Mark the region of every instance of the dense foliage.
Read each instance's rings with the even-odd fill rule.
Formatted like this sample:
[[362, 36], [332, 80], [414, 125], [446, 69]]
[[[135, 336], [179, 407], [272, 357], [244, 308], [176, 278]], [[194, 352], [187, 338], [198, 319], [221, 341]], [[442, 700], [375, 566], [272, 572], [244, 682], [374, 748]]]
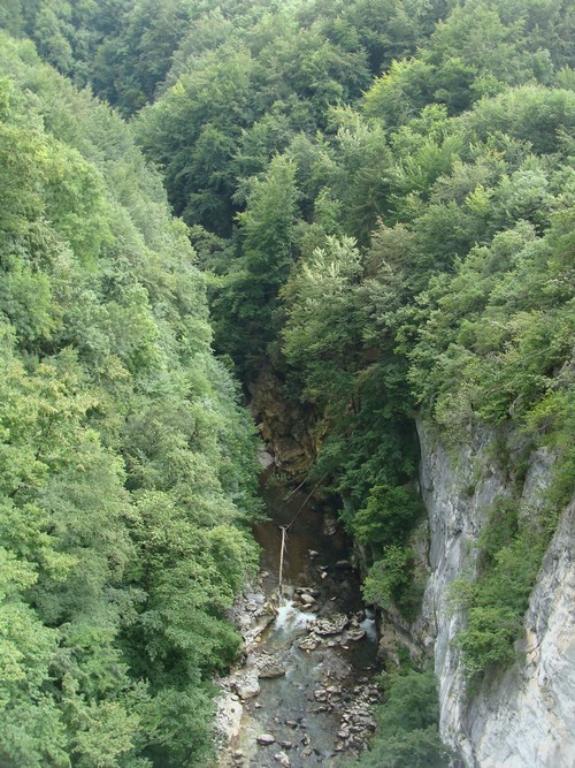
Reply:
[[402, 674], [396, 674], [386, 684], [387, 693], [385, 702], [378, 708], [378, 737], [372, 747], [355, 765], [359, 768], [444, 768], [449, 762], [448, 750], [442, 745], [439, 735], [437, 723], [439, 715], [435, 677], [432, 671], [421, 671], [409, 670]]
[[[251, 388], [265, 366], [282, 382], [285, 398], [313, 415], [313, 443], [319, 449], [308, 478], [341, 505], [341, 517], [361, 545], [370, 568], [364, 589], [369, 600], [412, 617], [417, 609], [415, 534], [418, 522], [416, 413], [435, 423], [446, 441], [457, 447], [481, 424], [502, 438], [513, 433], [525, 454], [545, 446], [554, 458], [554, 482], [544, 506], [529, 511], [503, 499], [495, 506], [479, 548], [477, 580], [457, 586], [469, 622], [458, 641], [472, 676], [512, 659], [527, 600], [558, 515], [575, 490], [575, 402], [573, 343], [575, 327], [575, 10], [570, 0], [204, 0], [8, 1], [0, 11], [0, 23], [16, 36], [31, 36], [43, 57], [78, 83], [87, 84], [129, 116], [144, 152], [163, 172], [170, 202], [190, 230], [168, 220], [155, 177], [148, 174], [118, 119], [41, 68], [28, 46], [3, 45], [2, 124], [2, 284], [5, 437], [7, 610], [19, 610], [29, 661], [19, 661], [14, 640], [5, 655], [14, 666], [13, 723], [30, 685], [55, 751], [87, 766], [101, 723], [113, 723], [118, 745], [109, 765], [136, 765], [141, 756], [163, 766], [200, 759], [209, 741], [194, 712], [207, 706], [205, 678], [233, 654], [235, 639], [219, 616], [254, 555], [238, 528], [250, 503], [249, 434], [225, 368], [211, 356], [203, 285], [185, 238], [189, 233], [208, 283], [217, 351]], [[416, 765], [418, 745], [436, 737], [424, 724], [405, 737], [416, 751], [381, 752], [381, 765]], [[14, 730], [12, 749], [30, 749], [30, 766], [43, 763], [34, 740]], [[192, 728], [196, 753], [183, 755], [180, 734]], [[100, 487], [107, 525], [99, 524], [93, 485]], [[521, 495], [521, 467], [509, 466], [517, 500]], [[90, 578], [77, 586], [79, 550]]]
[[[558, 454], [556, 490], [542, 520], [526, 515], [499, 553], [488, 558], [470, 606], [470, 630], [460, 640], [473, 671], [509, 658], [527, 598], [556, 515], [573, 490], [572, 347], [573, 330], [572, 221], [575, 87], [572, 4], [559, 0], [503, 2], [484, 0], [413, 7], [397, 0], [384, 28], [392, 30], [391, 17], [412, 19], [409, 48], [376, 59], [361, 19], [362, 3], [351, 3], [334, 19], [329, 8], [314, 2], [255, 17], [201, 51], [188, 49], [186, 63], [173, 67], [166, 93], [138, 117], [137, 128], [145, 150], [165, 169], [170, 200], [192, 225], [204, 265], [214, 273], [211, 289], [218, 349], [232, 356], [244, 381], [253, 382], [262, 366], [271, 364], [285, 384], [285, 394], [313, 412], [319, 453], [311, 475], [342, 500], [342, 516], [374, 564], [365, 592], [384, 607], [395, 601], [410, 616], [414, 611], [412, 534], [418, 518], [413, 501], [417, 450], [413, 419], [416, 409], [435, 421], [452, 442], [462, 441], [477, 422], [522, 432], [529, 447], [549, 446]], [[523, 540], [532, 536], [539, 542], [514, 596], [497, 587], [522, 558]], [[481, 639], [475, 635], [474, 616], [483, 629]], [[481, 610], [490, 601], [489, 622]]]
[[254, 548], [244, 527], [253, 509], [253, 448], [250, 424], [238, 405], [230, 375], [212, 356], [204, 286], [183, 226], [170, 218], [158, 178], [148, 171], [125, 126], [109, 109], [80, 93], [37, 58], [32, 46], [0, 36], [0, 352], [3, 374], [0, 383], [0, 763], [14, 768], [187, 766], [203, 763], [211, 751], [211, 674], [234, 658], [239, 639], [222, 616], [254, 562]]

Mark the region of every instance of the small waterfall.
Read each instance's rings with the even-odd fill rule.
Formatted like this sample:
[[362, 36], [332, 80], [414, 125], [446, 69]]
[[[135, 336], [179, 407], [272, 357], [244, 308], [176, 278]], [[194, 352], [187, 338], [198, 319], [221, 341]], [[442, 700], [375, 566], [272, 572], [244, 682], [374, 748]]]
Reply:
[[[290, 765], [294, 768], [340, 768], [355, 755], [357, 744], [368, 738], [369, 696], [373, 695], [368, 681], [372, 674], [377, 649], [375, 615], [363, 606], [358, 576], [348, 564], [350, 543], [341, 529], [325, 526], [325, 514], [299, 489], [287, 494], [284, 486], [271, 484], [264, 489], [270, 516], [255, 527], [256, 538], [262, 549], [261, 585], [270, 620], [249, 652], [245, 668], [234, 673], [241, 684], [235, 688], [246, 693], [241, 703], [242, 718], [237, 736], [224, 756], [226, 768], [235, 768], [239, 763], [233, 756], [233, 749], [243, 753], [242, 764], [246, 768], [267, 768], [277, 764]], [[358, 632], [360, 611], [364, 633]]]
[[368, 639], [373, 642], [377, 642], [377, 627], [376, 622], [375, 613], [372, 609], [366, 608], [366, 617], [360, 622], [360, 626], [366, 633]]
[[284, 632], [291, 632], [295, 630], [304, 629], [316, 618], [316, 614], [309, 611], [304, 611], [297, 607], [291, 598], [282, 598], [282, 603], [278, 609], [277, 615], [275, 621], [275, 627], [277, 631]]

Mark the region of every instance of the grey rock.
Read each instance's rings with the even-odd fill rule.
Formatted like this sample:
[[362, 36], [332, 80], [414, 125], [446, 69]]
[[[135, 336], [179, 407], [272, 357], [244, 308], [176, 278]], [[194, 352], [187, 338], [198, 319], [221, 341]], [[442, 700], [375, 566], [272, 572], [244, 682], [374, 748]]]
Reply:
[[318, 635], [325, 637], [335, 636], [342, 633], [349, 623], [349, 618], [343, 614], [337, 614], [329, 619], [318, 619], [313, 626], [313, 631]]
[[286, 675], [286, 669], [284, 665], [277, 663], [272, 663], [262, 667], [259, 671], [258, 676], [261, 679], [272, 679], [281, 677]]
[[301, 602], [309, 606], [315, 604], [316, 600], [311, 594], [307, 593], [301, 593], [300, 598]]
[[254, 674], [241, 679], [234, 683], [234, 688], [240, 699], [245, 700], [243, 701], [256, 697], [260, 692], [260, 686], [256, 675]]
[[[526, 612], [522, 635], [517, 642], [517, 661], [496, 677], [488, 677], [470, 697], [461, 654], [454, 640], [466, 621], [463, 611], [453, 611], [449, 599], [450, 584], [463, 573], [473, 576], [476, 570], [477, 542], [493, 502], [514, 492], [507, 473], [493, 458], [492, 446], [496, 434], [485, 428], [475, 428], [458, 452], [446, 447], [430, 425], [420, 421], [418, 425], [422, 456], [420, 482], [428, 514], [430, 539], [429, 554], [430, 575], [424, 597], [421, 617], [413, 629], [424, 644], [435, 647], [435, 669], [439, 682], [440, 734], [467, 768], [556, 768], [575, 765], [575, 708], [572, 703], [575, 685], [575, 501], [563, 510], [556, 532], [546, 554]], [[548, 451], [538, 450], [530, 455], [520, 500], [520, 514], [525, 515], [543, 504], [553, 476], [553, 457]], [[509, 433], [503, 436], [512, 454], [518, 439]]]
[[312, 634], [304, 638], [298, 642], [298, 646], [301, 650], [308, 651], [313, 651], [317, 649], [320, 644], [320, 639], [316, 636]]

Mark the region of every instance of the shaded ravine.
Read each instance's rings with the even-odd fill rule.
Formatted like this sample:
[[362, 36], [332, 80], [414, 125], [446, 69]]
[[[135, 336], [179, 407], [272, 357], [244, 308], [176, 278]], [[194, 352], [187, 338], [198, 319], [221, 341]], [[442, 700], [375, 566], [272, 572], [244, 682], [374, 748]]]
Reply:
[[[340, 766], [364, 745], [374, 726], [370, 710], [378, 694], [372, 680], [376, 662], [377, 640], [374, 618], [362, 603], [359, 577], [349, 561], [350, 543], [332, 516], [322, 511], [301, 492], [290, 493], [270, 475], [263, 490], [269, 519], [255, 526], [254, 534], [262, 550], [262, 569], [257, 585], [246, 593], [235, 617], [246, 639], [247, 658], [244, 665], [222, 683], [235, 708], [243, 707], [233, 740], [220, 752], [219, 765], [264, 768], [280, 765], [302, 768], [306, 766]], [[278, 596], [278, 577], [282, 535], [280, 526], [292, 523], [287, 536], [283, 570], [282, 596]]]

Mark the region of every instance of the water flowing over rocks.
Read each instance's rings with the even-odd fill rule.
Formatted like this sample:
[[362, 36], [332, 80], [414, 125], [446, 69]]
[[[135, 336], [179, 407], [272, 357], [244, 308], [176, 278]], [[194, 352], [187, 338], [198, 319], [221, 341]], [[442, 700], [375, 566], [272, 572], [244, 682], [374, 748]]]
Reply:
[[[449, 598], [450, 584], [461, 575], [475, 573], [475, 546], [493, 501], [512, 492], [510, 478], [493, 457], [493, 434], [478, 430], [457, 454], [446, 448], [431, 427], [419, 424], [422, 451], [421, 486], [428, 513], [427, 530], [422, 532], [421, 542], [429, 536], [429, 548], [421, 544], [419, 555], [429, 570], [421, 614], [412, 625], [389, 613], [377, 632], [374, 619], [357, 600], [357, 578], [345, 548], [340, 546], [337, 522], [329, 514], [315, 518], [313, 531], [288, 535], [287, 587], [282, 601], [276, 596], [279, 527], [289, 516], [267, 525], [261, 532], [265, 571], [237, 605], [233, 617], [245, 640], [242, 663], [222, 683], [218, 720], [221, 736], [220, 768], [248, 768], [338, 766], [364, 748], [374, 729], [373, 706], [380, 696], [371, 672], [377, 652], [385, 667], [397, 666], [404, 651], [416, 662], [434, 654], [440, 694], [440, 727], [442, 737], [457, 755], [455, 764], [471, 768], [558, 768], [575, 765], [575, 710], [573, 703], [575, 680], [575, 503], [565, 509], [543, 562], [517, 646], [517, 661], [499, 677], [488, 677], [478, 689], [470, 693], [455, 638], [465, 623], [464, 611], [454, 610]], [[542, 502], [551, 477], [552, 457], [542, 450], [530, 456], [522, 491], [524, 504], [533, 507]]]
[[[377, 649], [377, 634], [374, 616], [362, 607], [359, 592], [359, 581], [349, 561], [342, 556], [348, 546], [332, 520], [328, 520], [327, 533], [321, 516], [312, 507], [301, 519], [301, 528], [290, 531], [288, 538], [283, 596], [278, 596], [276, 575], [280, 541], [277, 522], [266, 523], [257, 534], [263, 546], [263, 562], [265, 569], [234, 606], [232, 617], [244, 640], [243, 654], [236, 668], [220, 681], [221, 694], [218, 701], [219, 768], [270, 768], [275, 765], [296, 768], [337, 765], [364, 749], [375, 728], [372, 709], [378, 698], [378, 689], [372, 681]], [[293, 507], [286, 510], [279, 504], [280, 513], [290, 514]], [[349, 573], [342, 588], [342, 569]]]

